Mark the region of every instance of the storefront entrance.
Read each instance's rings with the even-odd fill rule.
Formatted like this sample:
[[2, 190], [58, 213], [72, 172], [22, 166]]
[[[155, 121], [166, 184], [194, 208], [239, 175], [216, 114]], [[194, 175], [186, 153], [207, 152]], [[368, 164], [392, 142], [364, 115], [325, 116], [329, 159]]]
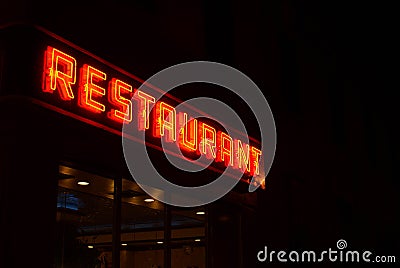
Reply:
[[[191, 268], [195, 267], [202, 268], [206, 267], [205, 229], [206, 215], [206, 208], [187, 209], [179, 208], [168, 208], [163, 204], [145, 194], [132, 180], [122, 179], [122, 188], [120, 192], [116, 193], [113, 179], [100, 176], [65, 166], [60, 166], [58, 185], [57, 214], [57, 242], [56, 267], [89, 267], [104, 268], [113, 267], [113, 253], [119, 255], [120, 268], [131, 267], [177, 267]], [[115, 221], [120, 221], [121, 225], [115, 226]], [[118, 199], [122, 201], [118, 204], [114, 201]], [[119, 233], [121, 237], [112, 237]], [[114, 198], [117, 193], [121, 198]], [[114, 240], [121, 240], [117, 245]], [[115, 211], [121, 211], [118, 216]], [[169, 258], [164, 257], [169, 254]]]

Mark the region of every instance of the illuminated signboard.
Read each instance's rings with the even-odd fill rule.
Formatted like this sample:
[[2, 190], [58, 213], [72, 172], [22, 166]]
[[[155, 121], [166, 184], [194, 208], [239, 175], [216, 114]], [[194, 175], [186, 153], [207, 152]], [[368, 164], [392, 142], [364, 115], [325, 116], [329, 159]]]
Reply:
[[[230, 136], [225, 129], [229, 126], [216, 124], [211, 120], [207, 120], [207, 113], [203, 110], [205, 119], [192, 117], [188, 106], [185, 111], [174, 108], [182, 102], [177, 98], [168, 94], [156, 103], [154, 93], [163, 91], [151, 85], [146, 85], [146, 91], [137, 89], [144, 81], [109, 63], [89, 53], [59, 37], [42, 29], [35, 28], [24, 33], [30, 38], [32, 45], [30, 50], [19, 50], [18, 46], [22, 45], [9, 44], [1, 49], [8, 49], [18, 54], [19, 58], [31, 64], [30, 74], [34, 83], [26, 86], [30, 88], [28, 94], [44, 106], [116, 134], [121, 135], [122, 124], [134, 124], [137, 132], [144, 131], [149, 137], [149, 145], [158, 148], [161, 140], [179, 147], [188, 158], [203, 155], [210, 159], [214, 160], [217, 166], [228, 167], [244, 172], [247, 177], [260, 174], [259, 160], [262, 154], [253, 139], [253, 144], [246, 144], [241, 133], [235, 132], [238, 136]], [[5, 88], [12, 88], [11, 84], [1, 86]], [[9, 33], [8, 39], [12, 40], [13, 35]]]

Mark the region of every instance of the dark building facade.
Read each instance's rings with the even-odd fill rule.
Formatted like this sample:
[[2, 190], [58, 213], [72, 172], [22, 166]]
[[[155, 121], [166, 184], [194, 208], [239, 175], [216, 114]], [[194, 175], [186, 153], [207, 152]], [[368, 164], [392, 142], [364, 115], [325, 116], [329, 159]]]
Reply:
[[[334, 248], [338, 239], [345, 239], [351, 249], [369, 249], [379, 255], [396, 255], [399, 247], [398, 184], [396, 168], [398, 159], [397, 100], [393, 54], [395, 50], [394, 7], [364, 3], [356, 4], [286, 1], [217, 1], [192, 1], [187, 3], [148, 1], [98, 1], [94, 3], [67, 3], [60, 8], [48, 2], [10, 1], [0, 3], [1, 41], [1, 135], [0, 139], [1, 149], [1, 267], [69, 267], [103, 265], [98, 267], [253, 267], [262, 267], [267, 264], [257, 261], [257, 254], [265, 245], [276, 250]], [[275, 116], [278, 137], [277, 149], [273, 166], [266, 180], [266, 188], [250, 194], [243, 184], [219, 201], [203, 207], [188, 209], [166, 206], [156, 200], [151, 202], [130, 177], [121, 152], [121, 137], [102, 128], [59, 112], [58, 108], [74, 113], [66, 107], [59, 107], [33, 94], [42, 92], [41, 77], [31, 75], [42, 73], [43, 64], [32, 61], [41, 58], [35, 51], [46, 39], [35, 34], [33, 25], [37, 25], [83, 49], [79, 62], [93, 61], [84, 51], [113, 64], [125, 72], [136, 75], [144, 80], [164, 68], [186, 61], [207, 60], [228, 64], [244, 72], [261, 88]], [[235, 110], [241, 110], [249, 125], [250, 135], [258, 137], [257, 124], [251, 112], [233, 98], [228, 104]], [[204, 87], [200, 95], [218, 98], [230, 93]], [[175, 91], [182, 99], [199, 96], [198, 92], [184, 89]], [[9, 25], [27, 25], [26, 30], [11, 31]], [[335, 263], [327, 262], [314, 267], [335, 267]], [[272, 267], [287, 267], [286, 263], [267, 263]], [[88, 185], [78, 185], [78, 181], [91, 180]], [[56, 45], [58, 41], [50, 35], [51, 45]], [[213, 178], [214, 172], [204, 177]]]

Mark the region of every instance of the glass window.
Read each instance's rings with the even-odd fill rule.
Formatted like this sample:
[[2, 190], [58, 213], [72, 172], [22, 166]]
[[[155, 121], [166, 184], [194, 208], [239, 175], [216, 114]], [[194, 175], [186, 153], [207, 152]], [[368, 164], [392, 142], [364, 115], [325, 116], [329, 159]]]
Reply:
[[113, 191], [114, 187], [113, 180], [71, 168], [60, 165], [58, 183], [57, 212], [57, 224], [56, 267], [77, 267], [112, 268], [112, 243]]
[[164, 204], [150, 197], [134, 182], [128, 179], [122, 179], [122, 189], [121, 198], [122, 202], [121, 211], [121, 235], [120, 268], [135, 268], [148, 267], [153, 268], [164, 267]]
[[[122, 179], [122, 188], [114, 194], [114, 180], [91, 173], [65, 166], [60, 166], [58, 182], [57, 215], [57, 228], [56, 267], [65, 268], [112, 268], [113, 253], [119, 254], [120, 268], [157, 268], [166, 267], [166, 263], [175, 268], [206, 268], [206, 226], [207, 212], [205, 207], [189, 208], [167, 207], [162, 203], [147, 195], [132, 179]], [[116, 209], [113, 198], [120, 195], [120, 214], [115, 214]], [[113, 222], [120, 222], [119, 226], [113, 226]], [[113, 249], [113, 238], [115, 246]], [[120, 240], [120, 244], [115, 242]]]
[[171, 211], [171, 267], [182, 268], [205, 268], [206, 264], [206, 239], [205, 241], [206, 233], [205, 224], [206, 222], [207, 212], [205, 207], [190, 208], [183, 208], [173, 207]]

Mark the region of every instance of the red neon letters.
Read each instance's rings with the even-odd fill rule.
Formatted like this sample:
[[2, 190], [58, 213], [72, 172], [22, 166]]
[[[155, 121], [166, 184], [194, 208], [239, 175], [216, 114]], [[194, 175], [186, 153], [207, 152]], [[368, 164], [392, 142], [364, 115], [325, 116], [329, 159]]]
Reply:
[[[191, 153], [202, 154], [209, 158], [222, 163], [227, 167], [232, 167], [251, 175], [259, 175], [259, 159], [262, 154], [260, 150], [238, 139], [234, 139], [225, 132], [218, 131], [212, 126], [194, 118], [189, 119], [188, 113], [178, 112], [174, 107], [162, 101], [156, 102], [154, 97], [144, 92], [134, 89], [129, 83], [112, 77], [107, 84], [107, 74], [91, 65], [83, 64], [79, 71], [79, 78], [77, 84], [77, 61], [71, 56], [59, 50], [49, 46], [45, 52], [42, 90], [46, 93], [53, 93], [57, 91], [62, 101], [70, 101], [75, 100], [74, 89], [77, 95], [76, 104], [85, 111], [95, 114], [105, 113], [109, 119], [115, 122], [128, 124], [133, 121], [134, 109], [131, 99], [136, 90], [137, 112], [137, 121], [138, 130], [143, 131], [152, 129], [154, 137], [162, 138], [169, 142], [175, 142], [181, 149]], [[150, 119], [150, 112], [155, 105], [154, 117]]]
[[97, 113], [104, 112], [105, 110], [105, 105], [95, 100], [95, 96], [100, 97], [105, 95], [106, 90], [94, 83], [104, 81], [106, 80], [106, 74], [86, 64], [85, 64], [81, 70], [81, 76], [79, 88], [79, 93], [80, 97], [78, 102], [79, 106]]
[[190, 152], [194, 152], [197, 151], [198, 139], [198, 123], [197, 119], [193, 119], [188, 122], [188, 117], [187, 113], [180, 113], [179, 115], [179, 119], [181, 126], [179, 142], [181, 150], [182, 149]]
[[71, 85], [75, 84], [76, 80], [76, 60], [72, 57], [52, 47], [48, 47], [48, 48], [45, 54], [45, 74], [45, 79], [43, 79], [43, 91], [46, 92], [53, 93], [57, 87], [61, 98], [64, 100], [69, 100], [74, 99], [74, 95], [72, 90]]
[[175, 108], [169, 105], [164, 102], [158, 102], [156, 105], [156, 119], [155, 136], [157, 137], [161, 137], [165, 135], [165, 130], [169, 131], [167, 137], [166, 135], [166, 140], [170, 142], [172, 141], [176, 141], [176, 112]]
[[116, 109], [112, 109], [108, 114], [108, 117], [116, 121], [124, 122], [122, 121], [131, 122], [132, 120], [132, 103], [130, 99], [121, 96], [121, 93], [132, 93], [132, 86], [120, 80], [113, 78], [110, 83], [110, 87], [111, 91], [108, 98], [109, 102], [115, 106], [120, 108], [120, 110]]
[[201, 138], [201, 153], [205, 155], [209, 158], [216, 158], [216, 132], [215, 128], [212, 127], [205, 123], [201, 123], [202, 127], [201, 132], [202, 133]]
[[218, 134], [218, 140], [219, 148], [217, 156], [217, 161], [220, 162], [224, 162], [225, 166], [234, 166], [234, 158], [233, 141], [231, 137], [227, 134], [223, 132], [219, 131]]
[[149, 124], [150, 104], [154, 104], [155, 103], [155, 99], [154, 97], [143, 92], [138, 90], [137, 92], [137, 96], [139, 99], [140, 103], [140, 107], [139, 111], [141, 111], [139, 114], [139, 130], [145, 130], [149, 129], [150, 124]]

